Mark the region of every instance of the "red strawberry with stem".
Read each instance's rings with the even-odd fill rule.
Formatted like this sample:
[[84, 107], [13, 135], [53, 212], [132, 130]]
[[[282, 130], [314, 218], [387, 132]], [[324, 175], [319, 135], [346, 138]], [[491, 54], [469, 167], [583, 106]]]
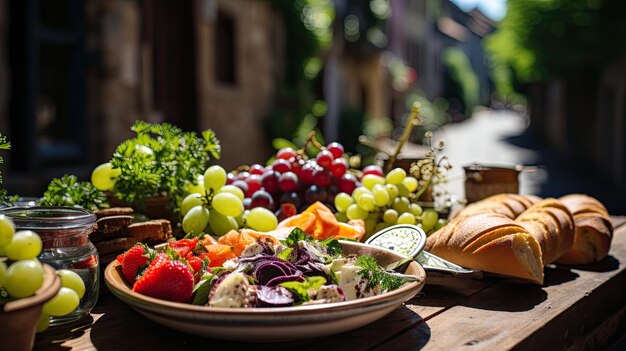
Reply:
[[194, 280], [197, 284], [201, 278], [204, 274], [208, 267], [208, 263], [207, 259], [204, 259], [194, 255], [192, 251], [187, 255], [186, 259], [189, 264], [193, 270]]
[[194, 251], [198, 243], [198, 237], [191, 238], [185, 238], [175, 241], [168, 243], [168, 246], [175, 250], [182, 257], [187, 257], [188, 253]]
[[134, 284], [137, 279], [137, 276], [142, 273], [142, 272], [149, 263], [150, 259], [150, 254], [153, 250], [144, 244], [138, 243], [124, 253], [117, 257], [117, 259], [121, 264], [123, 276], [130, 284]]
[[[178, 258], [176, 253], [172, 254], [172, 250], [166, 247], [166, 252], [159, 253], [156, 257], [150, 264], [143, 274], [134, 284], [132, 290], [139, 293], [152, 297], [175, 302], [186, 302], [191, 297], [194, 285], [194, 278], [191, 270], [188, 264], [184, 259]], [[176, 256], [176, 259], [171, 258]]]

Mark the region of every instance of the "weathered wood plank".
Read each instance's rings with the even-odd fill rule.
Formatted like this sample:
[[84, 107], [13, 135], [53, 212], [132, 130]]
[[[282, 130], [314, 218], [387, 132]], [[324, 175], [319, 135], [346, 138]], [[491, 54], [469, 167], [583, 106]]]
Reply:
[[[551, 350], [572, 348], [577, 349], [605, 347], [614, 340], [611, 338], [623, 323], [623, 316], [618, 315], [626, 305], [626, 226], [621, 222], [616, 228], [609, 257], [597, 264], [580, 267], [559, 267], [546, 269], [546, 281], [543, 287], [516, 285], [503, 281], [466, 298], [459, 300], [458, 304], [409, 329], [397, 337], [382, 345], [379, 349], [413, 349], [417, 348], [432, 349], [483, 349], [488, 350], [499, 349], [540, 349]], [[615, 322], [602, 326], [605, 321], [611, 319]]]

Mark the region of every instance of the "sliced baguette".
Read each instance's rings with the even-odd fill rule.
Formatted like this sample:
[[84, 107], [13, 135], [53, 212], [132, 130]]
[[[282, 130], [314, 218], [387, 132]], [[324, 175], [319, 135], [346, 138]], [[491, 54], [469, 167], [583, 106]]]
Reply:
[[465, 267], [522, 279], [539, 285], [543, 284], [543, 266], [541, 249], [535, 237], [522, 227], [506, 216], [498, 213], [481, 213], [466, 217], [457, 217], [441, 229], [428, 237], [425, 249], [435, 255]]

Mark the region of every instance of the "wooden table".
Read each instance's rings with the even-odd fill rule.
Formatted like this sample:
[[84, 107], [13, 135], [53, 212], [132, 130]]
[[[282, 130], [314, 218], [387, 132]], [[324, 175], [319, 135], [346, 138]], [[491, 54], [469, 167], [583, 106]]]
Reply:
[[[458, 349], [505, 350], [509, 349], [530, 350], [586, 349], [597, 350], [605, 349], [626, 331], [626, 217], [612, 217], [615, 231], [609, 256], [601, 262], [583, 267], [546, 267], [544, 286], [532, 286], [495, 278], [484, 280], [440, 279], [428, 282], [420, 294], [388, 315], [369, 325], [353, 331], [323, 338], [287, 343], [263, 344], [265, 350], [412, 350], [447, 350]], [[168, 329], [143, 317], [109, 293], [104, 293], [100, 298], [90, 317], [70, 325], [52, 327], [36, 337], [35, 350], [63, 349], [80, 350], [149, 349], [153, 350], [172, 349], [240, 350], [246, 347], [257, 348], [262, 345], [240, 343], [204, 338]]]

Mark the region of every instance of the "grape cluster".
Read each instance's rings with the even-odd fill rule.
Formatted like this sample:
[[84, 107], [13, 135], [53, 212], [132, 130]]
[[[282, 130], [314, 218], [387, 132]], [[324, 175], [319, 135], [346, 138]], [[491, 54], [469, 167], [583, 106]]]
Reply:
[[261, 207], [248, 210], [244, 208], [245, 194], [241, 188], [231, 184], [227, 184], [227, 173], [221, 166], [215, 165], [207, 168], [203, 176], [197, 180], [198, 182], [187, 189], [192, 192], [182, 200], [180, 207], [181, 214], [183, 215], [182, 228], [185, 233], [206, 233], [217, 236], [224, 235], [230, 231], [245, 227], [260, 231], [269, 231], [276, 228], [278, 220], [272, 211]]
[[[42, 241], [38, 234], [30, 230], [15, 231], [15, 226], [11, 219], [0, 214], [0, 296], [5, 302], [33, 296], [42, 285], [46, 273], [41, 263], [37, 258], [42, 250]], [[44, 304], [42, 313], [36, 330], [40, 332], [48, 328], [51, 316], [58, 317], [66, 315], [72, 312], [78, 307], [79, 303], [85, 292], [85, 285], [81, 277], [73, 271], [65, 269], [56, 270], [56, 274], [60, 276], [62, 287], [54, 297]]]
[[420, 226], [426, 233], [430, 233], [444, 225], [446, 220], [440, 219], [438, 213], [432, 209], [424, 209], [417, 203], [410, 200], [410, 194], [415, 192], [418, 188], [418, 180], [411, 176], [407, 176], [406, 171], [401, 168], [393, 169], [385, 175], [381, 167], [373, 164], [364, 168], [360, 179], [361, 185], [351, 193], [345, 192], [338, 193], [334, 199], [334, 204], [337, 211], [336, 216], [341, 221], [360, 219], [364, 220], [366, 232], [364, 240], [373, 233], [395, 224], [414, 224]]
[[246, 209], [263, 208], [273, 211], [280, 220], [290, 215], [285, 213], [283, 204], [293, 204], [293, 212], [300, 212], [305, 208], [318, 201], [332, 208], [334, 196], [340, 192], [351, 193], [359, 184], [357, 177], [349, 172], [348, 160], [344, 155], [344, 149], [342, 145], [336, 142], [331, 142], [313, 157], [308, 157], [303, 150], [295, 150], [290, 147], [281, 148], [275, 155], [275, 160], [269, 165], [265, 167], [259, 164], [254, 164], [246, 169], [238, 172], [232, 172], [228, 174], [228, 183], [240, 188], [246, 194], [243, 202]]

